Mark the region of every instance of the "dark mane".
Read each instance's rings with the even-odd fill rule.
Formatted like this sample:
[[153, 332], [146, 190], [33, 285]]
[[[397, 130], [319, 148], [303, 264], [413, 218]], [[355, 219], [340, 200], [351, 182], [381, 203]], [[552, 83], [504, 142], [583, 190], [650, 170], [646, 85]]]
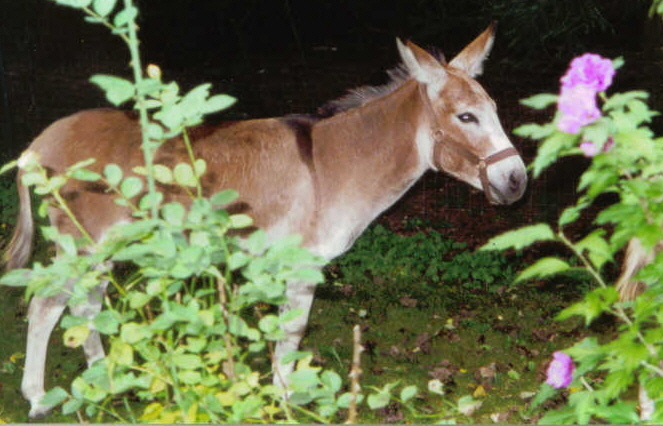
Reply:
[[[359, 106], [363, 105], [369, 101], [392, 93], [410, 78], [409, 72], [402, 63], [396, 67], [387, 71], [390, 80], [385, 84], [376, 86], [363, 86], [349, 90], [347, 94], [337, 99], [329, 101], [317, 109], [317, 115], [322, 118], [326, 118]], [[431, 54], [443, 64], [446, 63], [444, 56], [437, 48], [428, 49]]]
[[403, 84], [409, 77], [409, 73], [402, 64], [397, 67], [386, 72], [391, 80], [385, 84], [376, 86], [363, 86], [349, 90], [347, 94], [339, 98], [326, 103], [317, 110], [317, 114], [324, 118], [329, 117], [356, 107], [363, 105], [369, 101], [390, 94]]

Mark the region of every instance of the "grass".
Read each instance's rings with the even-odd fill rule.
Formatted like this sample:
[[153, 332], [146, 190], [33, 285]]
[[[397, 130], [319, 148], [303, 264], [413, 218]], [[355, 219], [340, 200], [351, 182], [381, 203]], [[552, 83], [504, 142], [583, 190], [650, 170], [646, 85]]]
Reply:
[[[407, 235], [398, 235], [378, 225], [367, 230], [351, 251], [327, 268], [328, 281], [318, 289], [303, 347], [315, 353], [315, 362], [346, 376], [350, 367], [353, 325], [359, 324], [363, 330], [362, 384], [363, 388], [380, 387], [392, 381], [419, 386], [416, 415], [396, 403], [375, 412], [362, 411], [360, 423], [408, 422], [430, 423], [447, 420], [446, 413], [463, 423], [531, 423], [538, 417], [527, 412], [527, 404], [543, 379], [543, 372], [552, 352], [577, 340], [584, 331], [578, 322], [557, 323], [553, 319], [556, 313], [581, 295], [577, 282], [561, 279], [553, 282], [512, 286], [511, 282], [523, 260], [518, 256], [470, 253], [463, 243], [453, 241], [437, 232], [417, 226]], [[20, 394], [26, 327], [25, 317], [27, 308], [20, 289], [0, 288], [0, 305], [2, 326], [0, 356], [0, 421], [27, 422], [28, 404]], [[61, 331], [55, 330], [49, 345], [47, 387], [58, 385], [68, 388], [72, 379], [86, 367], [81, 351], [63, 347]], [[458, 417], [455, 408], [459, 399], [470, 394], [482, 405], [470, 415]], [[436, 396], [425, 391], [431, 378], [443, 382], [444, 396]], [[78, 422], [76, 416], [63, 416], [57, 412], [39, 421], [46, 422]], [[6, 240], [10, 226], [4, 226], [0, 234]], [[608, 321], [606, 331], [612, 330]]]

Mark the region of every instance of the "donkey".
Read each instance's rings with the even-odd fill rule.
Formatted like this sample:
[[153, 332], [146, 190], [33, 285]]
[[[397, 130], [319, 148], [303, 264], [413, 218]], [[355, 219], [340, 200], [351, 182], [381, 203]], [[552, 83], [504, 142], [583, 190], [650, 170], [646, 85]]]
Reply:
[[616, 287], [620, 295], [620, 299], [626, 301], [633, 300], [646, 289], [646, 284], [634, 279], [635, 275], [644, 267], [652, 262], [658, 253], [663, 250], [663, 241], [658, 242], [652, 249], [648, 250], [644, 247], [638, 238], [632, 238], [628, 243], [622, 266], [622, 271], [616, 283]]
[[[396, 41], [403, 62], [385, 86], [360, 88], [329, 104], [316, 118], [287, 116], [203, 126], [191, 130], [195, 155], [206, 160], [208, 171], [201, 180], [206, 195], [227, 188], [236, 189], [253, 220], [273, 238], [289, 234], [301, 234], [304, 246], [328, 261], [342, 254], [377, 216], [395, 202], [429, 169], [443, 171], [481, 190], [492, 204], [511, 204], [522, 197], [528, 180], [523, 162], [504, 131], [496, 113], [496, 104], [474, 78], [480, 74], [495, 37], [492, 24], [450, 62], [437, 58], [411, 42]], [[98, 170], [106, 163], [120, 164], [127, 175], [142, 162], [139, 123], [130, 113], [109, 109], [86, 110], [52, 123], [25, 151], [37, 154], [45, 168], [59, 174], [69, 165], [94, 156]], [[21, 390], [31, 404], [30, 417], [46, 414], [49, 408], [39, 403], [44, 393], [44, 370], [49, 335], [64, 310], [68, 297], [65, 293], [50, 297], [33, 297], [29, 307], [26, 358]], [[114, 203], [112, 195], [73, 179], [61, 190], [71, 209], [92, 238], [100, 241], [111, 224], [132, 220], [128, 210]], [[315, 286], [305, 282], [288, 283], [286, 294], [288, 301], [281, 310], [301, 309], [304, 313], [283, 326], [286, 338], [277, 343], [273, 363], [275, 383], [285, 387], [293, 365], [279, 362], [285, 354], [297, 349], [305, 331]], [[28, 262], [33, 232], [29, 190], [21, 184], [22, 170], [18, 172], [20, 211], [16, 228], [5, 257], [8, 268], [16, 268]], [[180, 139], [166, 141], [157, 151], [155, 162], [171, 166], [188, 158]], [[88, 302], [70, 308], [75, 314], [93, 316], [100, 311], [105, 285], [101, 283]], [[105, 356], [99, 335], [93, 331], [83, 346], [88, 364]], [[63, 212], [51, 209], [48, 219], [63, 232], [78, 233]], [[166, 200], [177, 197], [165, 188]]]

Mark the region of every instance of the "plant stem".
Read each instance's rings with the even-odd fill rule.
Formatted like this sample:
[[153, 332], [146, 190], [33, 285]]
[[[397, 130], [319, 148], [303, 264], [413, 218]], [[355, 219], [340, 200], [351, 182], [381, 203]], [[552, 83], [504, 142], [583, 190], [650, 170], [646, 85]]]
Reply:
[[[149, 138], [147, 130], [149, 123], [149, 118], [146, 105], [146, 100], [145, 95], [142, 90], [143, 86], [143, 74], [139, 50], [139, 42], [137, 36], [135, 18], [133, 18], [127, 23], [128, 31], [128, 39], [127, 44], [129, 48], [134, 79], [137, 88], [136, 95], [136, 106], [139, 112], [140, 122], [142, 133], [142, 139], [141, 148], [143, 152], [147, 174], [147, 178], [148, 196], [152, 198], [151, 206], [151, 213], [152, 217], [157, 217], [158, 213], [156, 202], [156, 189], [153, 168], [153, 149], [152, 142]], [[133, 8], [132, 0], [124, 0], [126, 10]]]
[[361, 366], [361, 354], [364, 349], [361, 343], [361, 328], [357, 323], [353, 328], [353, 351], [352, 366], [349, 375], [351, 382], [350, 388], [351, 396], [348, 411], [348, 417], [345, 423], [348, 424], [352, 424], [356, 423], [357, 417], [357, 397], [360, 390], [359, 379], [362, 373]]
[[190, 138], [186, 127], [182, 127], [182, 135], [184, 143], [186, 147], [189, 158], [196, 182], [197, 196], [202, 198], [202, 187], [198, 176], [196, 171], [195, 164], [196, 159], [192, 148]]
[[[607, 285], [598, 272], [582, 253], [576, 249], [575, 245], [566, 237], [562, 231], [558, 231], [558, 235], [561, 240], [581, 261], [586, 270], [592, 275], [602, 288], [607, 288]], [[621, 306], [617, 305], [611, 309], [611, 312], [630, 327], [632, 327], [633, 323], [625, 311]], [[645, 340], [644, 335], [638, 330], [636, 334], [638, 339], [647, 349], [652, 356], [659, 356], [656, 348]]]

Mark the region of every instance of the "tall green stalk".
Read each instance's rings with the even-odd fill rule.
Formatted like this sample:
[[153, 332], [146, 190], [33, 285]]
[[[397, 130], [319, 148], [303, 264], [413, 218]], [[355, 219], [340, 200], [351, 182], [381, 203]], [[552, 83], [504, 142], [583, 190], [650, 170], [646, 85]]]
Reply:
[[[139, 42], [136, 29], [135, 16], [132, 16], [128, 24], [128, 39], [127, 44], [130, 52], [131, 62], [135, 84], [138, 89], [136, 92], [136, 106], [139, 112], [139, 116], [142, 133], [142, 139], [141, 148], [143, 152], [147, 174], [147, 180], [148, 194], [152, 201], [150, 206], [151, 216], [155, 217], [159, 214], [156, 201], [156, 189], [153, 168], [153, 158], [154, 148], [152, 144], [147, 131], [149, 124], [149, 118], [147, 110], [145, 94], [142, 89], [144, 85], [143, 73], [139, 50]], [[134, 8], [132, 0], [124, 0], [125, 10], [129, 10]]]

